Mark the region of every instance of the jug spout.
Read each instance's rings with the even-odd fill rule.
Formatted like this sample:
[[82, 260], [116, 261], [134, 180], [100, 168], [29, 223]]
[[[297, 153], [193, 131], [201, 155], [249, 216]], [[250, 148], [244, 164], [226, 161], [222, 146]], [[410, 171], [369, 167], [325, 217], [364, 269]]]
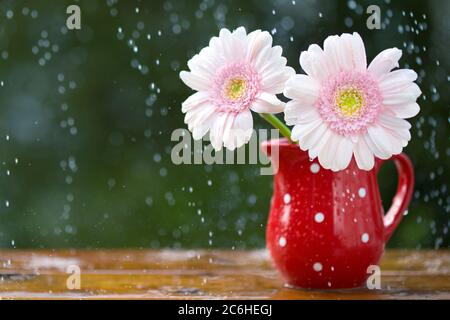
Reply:
[[299, 145], [292, 143], [286, 138], [277, 139], [265, 141], [261, 143], [261, 148], [264, 153], [270, 158], [274, 173], [278, 173], [280, 171], [277, 169], [284, 169], [288, 166], [295, 162], [306, 160], [309, 158], [307, 152], [300, 150]]
[[292, 147], [296, 147], [298, 150], [298, 145], [294, 144], [290, 142], [285, 138], [281, 138], [283, 139], [278, 139], [263, 141], [261, 144], [262, 151], [268, 156], [271, 157], [277, 153], [278, 153], [280, 149], [284, 149]]

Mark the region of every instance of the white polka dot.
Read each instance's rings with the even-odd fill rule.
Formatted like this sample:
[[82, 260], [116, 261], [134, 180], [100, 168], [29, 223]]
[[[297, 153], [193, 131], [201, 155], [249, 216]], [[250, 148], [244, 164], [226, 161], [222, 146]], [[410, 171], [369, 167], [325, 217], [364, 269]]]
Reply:
[[285, 204], [289, 204], [291, 202], [291, 198], [290, 194], [285, 194], [283, 198]]
[[331, 287], [333, 285], [331, 284], [333, 283], [329, 282], [327, 283], [328, 287]]
[[369, 240], [369, 235], [367, 233], [363, 233], [361, 237], [361, 241], [364, 243], [367, 243]]
[[281, 236], [279, 239], [279, 243], [280, 247], [285, 247], [287, 242], [285, 237]]
[[323, 213], [321, 212], [319, 212], [315, 214], [314, 218], [315, 222], [320, 223], [324, 221], [324, 217], [325, 218]]
[[316, 163], [312, 163], [314, 164], [311, 164], [310, 169], [310, 171], [314, 174], [318, 173], [320, 170], [320, 165]]
[[360, 198], [364, 198], [366, 195], [366, 190], [365, 188], [361, 188], [358, 190], [358, 194]]
[[313, 264], [313, 267], [314, 271], [318, 272], [322, 271], [322, 267], [323, 268], [321, 263], [317, 262]]

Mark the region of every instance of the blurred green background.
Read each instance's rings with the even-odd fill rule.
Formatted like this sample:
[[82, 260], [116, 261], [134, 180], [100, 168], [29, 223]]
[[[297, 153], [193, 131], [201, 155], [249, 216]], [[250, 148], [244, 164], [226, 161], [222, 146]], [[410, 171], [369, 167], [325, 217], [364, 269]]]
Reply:
[[[381, 50], [395, 46], [404, 50], [400, 67], [410, 67], [417, 71], [423, 95], [420, 99], [421, 113], [413, 119], [412, 140], [406, 149], [416, 167], [416, 184], [414, 198], [406, 217], [390, 242], [391, 247], [428, 248], [445, 248], [449, 246], [450, 207], [449, 182], [449, 81], [450, 1], [359, 1], [293, 0], [251, 1], [126, 1], [104, 0], [67, 1], [3, 1], [0, 8], [0, 248], [116, 247], [171, 248], [212, 247], [242, 248], [263, 247], [265, 227], [272, 188], [272, 177], [259, 175], [260, 165], [173, 165], [170, 158], [172, 130], [185, 127], [180, 104], [191, 92], [178, 78], [179, 71], [186, 68], [186, 61], [208, 43], [221, 27], [235, 28], [243, 24], [248, 30], [265, 29], [273, 33], [274, 43], [282, 46], [290, 65], [301, 73], [297, 57], [311, 43], [321, 43], [330, 34], [358, 31], [365, 41], [369, 61]], [[379, 177], [384, 206], [388, 207], [396, 186], [395, 170], [392, 164], [384, 167]], [[381, 30], [367, 30], [365, 9], [371, 4], [380, 5], [383, 23]], [[71, 4], [80, 5], [82, 30], [76, 31], [66, 29], [66, 7]], [[255, 117], [258, 128], [268, 126]]]

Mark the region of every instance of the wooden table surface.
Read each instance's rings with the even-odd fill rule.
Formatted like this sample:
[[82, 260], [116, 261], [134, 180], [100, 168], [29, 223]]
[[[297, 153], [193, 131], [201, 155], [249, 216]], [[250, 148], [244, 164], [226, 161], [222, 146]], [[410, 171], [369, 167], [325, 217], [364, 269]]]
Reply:
[[[287, 288], [273, 267], [266, 251], [220, 251], [126, 250], [92, 250], [36, 251], [0, 250], [0, 299], [78, 299], [82, 298], [95, 299], [450, 299], [450, 250], [428, 251], [406, 251], [392, 250], [385, 253], [381, 264], [382, 278], [382, 290], [359, 289], [335, 291], [316, 291]], [[69, 290], [66, 283], [69, 276], [66, 272], [69, 266], [78, 266], [81, 272], [80, 281], [81, 288]]]

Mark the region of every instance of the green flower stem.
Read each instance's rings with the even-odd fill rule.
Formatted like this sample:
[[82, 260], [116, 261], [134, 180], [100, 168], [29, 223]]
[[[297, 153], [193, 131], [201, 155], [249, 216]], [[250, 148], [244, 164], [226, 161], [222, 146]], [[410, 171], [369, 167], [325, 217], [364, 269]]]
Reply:
[[260, 113], [260, 116], [263, 118], [273, 126], [279, 130], [281, 134], [289, 140], [289, 142], [294, 143], [296, 143], [291, 140], [291, 132], [289, 128], [280, 120], [274, 115], [265, 113]]

